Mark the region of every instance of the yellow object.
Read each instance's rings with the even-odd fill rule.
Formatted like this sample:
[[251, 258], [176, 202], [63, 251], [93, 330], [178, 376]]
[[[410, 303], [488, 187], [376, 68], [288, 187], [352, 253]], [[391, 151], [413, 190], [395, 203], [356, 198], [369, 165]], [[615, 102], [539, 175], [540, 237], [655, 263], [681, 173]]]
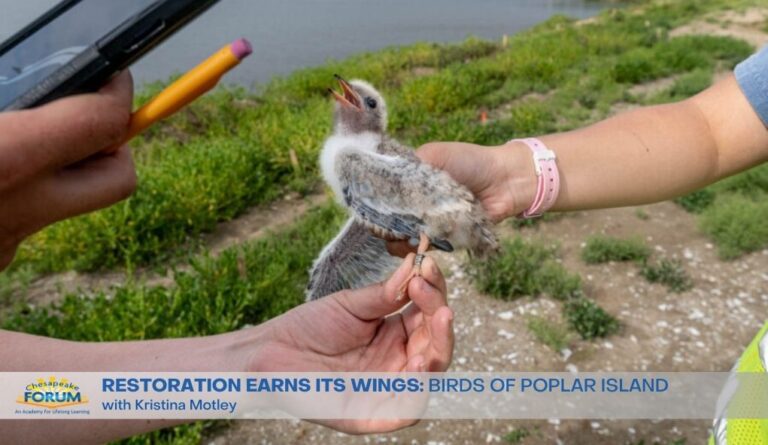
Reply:
[[143, 106], [132, 115], [129, 132], [126, 141], [131, 139], [155, 123], [173, 114], [216, 86], [223, 75], [240, 63], [241, 59], [236, 56], [232, 49], [232, 45], [227, 45], [173, 83]]
[[[748, 419], [726, 418], [725, 441], [726, 445], [768, 445], [768, 419]], [[766, 371], [760, 356], [760, 343], [768, 333], [768, 324], [767, 322], [757, 335], [753, 339], [740, 358], [733, 372], [744, 373], [765, 373]], [[749, 397], [764, 398], [765, 394], [753, 394], [741, 392], [739, 404], [750, 403]], [[720, 445], [712, 435], [709, 441], [709, 445]], [[758, 399], [752, 403], [759, 403]]]

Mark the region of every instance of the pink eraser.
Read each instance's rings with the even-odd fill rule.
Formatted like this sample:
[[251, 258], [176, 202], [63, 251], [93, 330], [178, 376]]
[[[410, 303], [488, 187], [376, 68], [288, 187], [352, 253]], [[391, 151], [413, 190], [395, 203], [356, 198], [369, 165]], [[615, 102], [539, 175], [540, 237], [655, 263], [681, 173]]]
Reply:
[[248, 56], [252, 53], [252, 47], [249, 41], [244, 38], [242, 38], [233, 42], [230, 47], [233, 53], [237, 58], [241, 60]]

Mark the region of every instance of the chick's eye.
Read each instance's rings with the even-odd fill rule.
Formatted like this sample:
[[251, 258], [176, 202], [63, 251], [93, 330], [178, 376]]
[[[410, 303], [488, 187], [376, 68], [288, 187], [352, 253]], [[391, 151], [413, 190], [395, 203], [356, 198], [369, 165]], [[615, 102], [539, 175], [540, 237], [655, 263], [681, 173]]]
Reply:
[[366, 105], [370, 108], [374, 110], [377, 106], [377, 101], [374, 99], [370, 97], [367, 97], [365, 100]]

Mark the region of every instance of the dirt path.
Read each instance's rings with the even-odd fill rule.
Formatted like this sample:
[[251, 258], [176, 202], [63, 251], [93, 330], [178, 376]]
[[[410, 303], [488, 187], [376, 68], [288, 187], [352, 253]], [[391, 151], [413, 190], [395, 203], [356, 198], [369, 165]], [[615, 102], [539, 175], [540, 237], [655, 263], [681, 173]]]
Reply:
[[712, 15], [680, 27], [670, 33], [671, 37], [694, 34], [732, 37], [746, 41], [758, 49], [764, 46], [768, 40], [765, 30], [768, 18], [768, 9], [754, 7], [741, 12], [733, 11], [727, 11]]

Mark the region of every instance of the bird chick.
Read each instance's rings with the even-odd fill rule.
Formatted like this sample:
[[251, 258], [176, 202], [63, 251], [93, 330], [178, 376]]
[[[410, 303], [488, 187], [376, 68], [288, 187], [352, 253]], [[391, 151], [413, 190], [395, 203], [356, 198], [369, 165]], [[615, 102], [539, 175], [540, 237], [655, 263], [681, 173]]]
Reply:
[[[335, 100], [333, 134], [326, 140], [320, 156], [320, 166], [324, 178], [341, 204], [349, 210], [355, 223], [363, 226], [381, 237], [392, 240], [408, 240], [418, 248], [413, 271], [399, 291], [402, 297], [411, 278], [420, 275], [425, 252], [431, 247], [450, 252], [457, 248], [465, 248], [477, 256], [485, 256], [499, 247], [486, 214], [472, 193], [445, 173], [420, 160], [412, 150], [387, 135], [387, 105], [381, 94], [367, 82], [356, 80], [349, 82], [337, 76], [342, 92], [330, 90]], [[322, 277], [316, 276], [322, 262], [329, 263], [320, 256], [313, 269], [314, 282], [323, 282]], [[332, 252], [341, 250], [330, 246], [323, 251]], [[343, 235], [331, 242], [343, 242]], [[378, 252], [383, 249], [382, 245], [377, 245]], [[368, 246], [375, 245], [366, 240]], [[347, 267], [358, 267], [352, 263]]]

